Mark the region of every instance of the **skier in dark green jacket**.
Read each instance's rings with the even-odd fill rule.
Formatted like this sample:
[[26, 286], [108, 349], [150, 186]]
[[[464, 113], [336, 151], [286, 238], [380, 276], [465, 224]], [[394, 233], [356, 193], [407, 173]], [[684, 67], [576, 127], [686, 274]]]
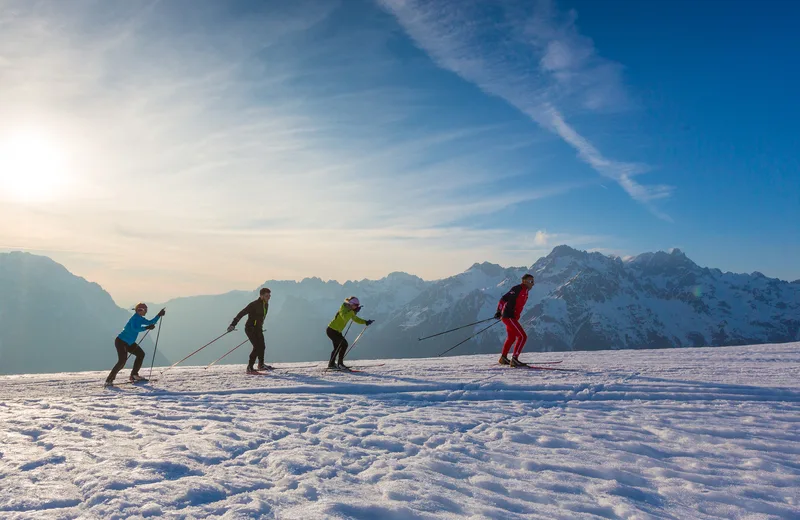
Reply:
[[[260, 370], [272, 370], [274, 367], [264, 364], [265, 346], [265, 341], [263, 331], [263, 326], [269, 307], [268, 303], [271, 295], [271, 290], [265, 287], [259, 290], [259, 298], [250, 303], [236, 315], [227, 330], [232, 332], [240, 320], [246, 314], [248, 315], [245, 327], [245, 332], [253, 347], [249, 357], [247, 368], [247, 373], [251, 374], [256, 373]], [[257, 357], [259, 362], [258, 370], [253, 367]]]
[[357, 314], [361, 309], [360, 302], [357, 297], [351, 296], [345, 300], [334, 317], [326, 329], [326, 333], [333, 343], [333, 350], [329, 362], [328, 369], [335, 369], [346, 370], [350, 367], [343, 365], [344, 357], [348, 347], [348, 343], [344, 337], [343, 332], [346, 326], [351, 319], [356, 323], [368, 326], [372, 324], [375, 320], [365, 320], [358, 317]]

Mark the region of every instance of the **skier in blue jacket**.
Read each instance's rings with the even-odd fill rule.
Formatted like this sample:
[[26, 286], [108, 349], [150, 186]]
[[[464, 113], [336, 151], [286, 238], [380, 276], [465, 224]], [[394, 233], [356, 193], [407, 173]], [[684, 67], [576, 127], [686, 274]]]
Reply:
[[138, 373], [143, 363], [146, 354], [136, 342], [139, 333], [145, 330], [153, 330], [160, 317], [165, 316], [165, 309], [162, 309], [154, 318], [149, 320], [144, 317], [148, 310], [147, 305], [143, 303], [138, 303], [135, 308], [135, 313], [127, 322], [123, 330], [115, 340], [115, 346], [118, 356], [118, 361], [111, 371], [105, 382], [105, 386], [111, 386], [118, 372], [124, 367], [129, 353], [135, 355], [135, 361], [129, 379], [131, 382], [135, 382], [144, 380]]

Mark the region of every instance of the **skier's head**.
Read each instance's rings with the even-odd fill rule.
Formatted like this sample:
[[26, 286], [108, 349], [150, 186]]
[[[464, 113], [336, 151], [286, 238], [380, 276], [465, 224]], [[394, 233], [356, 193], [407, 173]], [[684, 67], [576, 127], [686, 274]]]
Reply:
[[259, 296], [262, 300], [266, 302], [270, 299], [271, 293], [270, 289], [264, 287], [262, 288], [261, 288], [259, 292]]
[[141, 302], [135, 306], [135, 312], [143, 315], [147, 313], [148, 309], [147, 305], [145, 303]]
[[352, 309], [357, 312], [361, 308], [359, 299], [354, 296], [352, 296], [345, 299], [345, 304], [349, 305], [351, 309]]
[[525, 274], [522, 278], [522, 284], [526, 286], [528, 288], [532, 287], [534, 284], [534, 276], [528, 273], [529, 274]]

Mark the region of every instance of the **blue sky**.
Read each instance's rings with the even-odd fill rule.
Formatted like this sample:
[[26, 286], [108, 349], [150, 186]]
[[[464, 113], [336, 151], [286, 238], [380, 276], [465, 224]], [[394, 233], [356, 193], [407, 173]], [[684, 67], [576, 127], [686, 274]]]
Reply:
[[738, 272], [756, 271], [790, 280], [799, 279], [800, 170], [796, 153], [800, 82], [793, 60], [800, 49], [800, 37], [788, 26], [800, 9], [784, 2], [670, 2], [584, 1], [430, 2], [398, 1], [188, 2], [6, 2], [0, 20], [0, 199], [0, 249], [43, 253], [108, 289], [119, 303], [251, 288], [265, 279], [362, 279], [402, 270], [428, 279], [449, 276], [485, 259], [504, 265], [529, 265], [559, 244], [624, 256], [679, 247], [700, 264]]

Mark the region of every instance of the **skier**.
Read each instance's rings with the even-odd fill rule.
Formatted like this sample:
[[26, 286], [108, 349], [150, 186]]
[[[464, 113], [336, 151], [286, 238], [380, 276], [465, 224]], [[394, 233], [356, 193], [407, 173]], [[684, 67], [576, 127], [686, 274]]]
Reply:
[[[259, 298], [250, 303], [236, 315], [228, 328], [228, 332], [232, 332], [235, 328], [241, 318], [246, 314], [248, 315], [247, 321], [245, 327], [245, 332], [253, 347], [250, 354], [246, 372], [249, 374], [257, 374], [259, 370], [272, 370], [274, 367], [264, 364], [265, 346], [265, 341], [263, 331], [263, 324], [268, 311], [271, 294], [271, 290], [265, 287], [260, 289], [259, 294]], [[257, 370], [253, 365], [257, 357], [259, 362]]]
[[[368, 326], [372, 324], [375, 320], [363, 320], [356, 315], [361, 309], [360, 302], [356, 296], [347, 297], [326, 329], [326, 333], [333, 343], [333, 350], [328, 365], [328, 369], [350, 370], [343, 363], [348, 344], [342, 333], [351, 318], [354, 322]], [[336, 361], [338, 357], [338, 364]]]
[[[501, 319], [506, 327], [508, 336], [504, 344], [499, 363], [513, 367], [529, 366], [518, 359], [527, 340], [527, 336], [519, 322], [522, 311], [527, 301], [530, 288], [534, 286], [534, 276], [526, 273], [522, 278], [522, 283], [511, 288], [499, 301], [495, 318]], [[513, 344], [514, 346], [513, 354], [510, 361], [507, 356]]]
[[153, 319], [149, 320], [145, 318], [148, 308], [145, 303], [138, 303], [135, 308], [135, 313], [127, 322], [123, 330], [115, 339], [115, 346], [118, 356], [118, 361], [112, 369], [105, 382], [105, 387], [112, 386], [117, 374], [125, 365], [129, 354], [135, 355], [135, 361], [131, 373], [128, 380], [133, 383], [147, 380], [138, 374], [146, 355], [142, 349], [136, 342], [139, 333], [144, 330], [153, 330], [160, 317], [165, 316], [165, 309], [162, 309]]

